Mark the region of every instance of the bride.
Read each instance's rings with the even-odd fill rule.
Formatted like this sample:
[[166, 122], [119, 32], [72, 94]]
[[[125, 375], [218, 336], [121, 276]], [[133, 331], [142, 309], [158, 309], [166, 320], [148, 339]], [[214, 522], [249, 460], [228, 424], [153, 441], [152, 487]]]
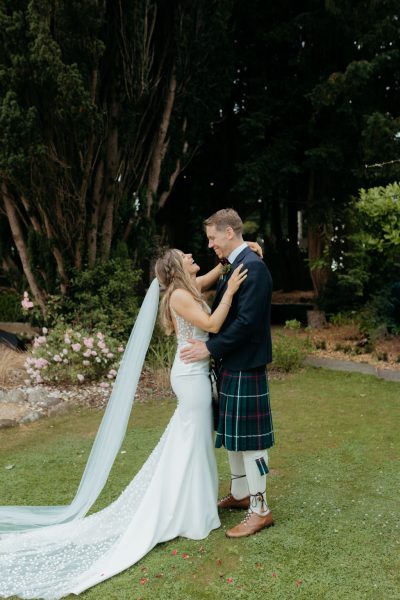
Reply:
[[[195, 277], [199, 270], [191, 255], [171, 248], [156, 262], [156, 275], [164, 291], [160, 307], [161, 322], [168, 333], [175, 333], [178, 346], [171, 374], [171, 383], [178, 400], [177, 407], [160, 441], [144, 465], [118, 499], [104, 509], [89, 516], [65, 516], [65, 507], [0, 507], [0, 518], [5, 515], [9, 524], [21, 508], [19, 527], [0, 535], [0, 597], [16, 596], [26, 599], [38, 598], [56, 600], [71, 593], [77, 594], [124, 570], [138, 561], [157, 544], [179, 536], [200, 540], [220, 525], [217, 509], [217, 474], [212, 435], [211, 394], [208, 359], [186, 365], [179, 359], [179, 351], [189, 337], [205, 341], [209, 332], [217, 332], [227, 316], [232, 298], [246, 277], [246, 271], [238, 267], [230, 277], [225, 294], [218, 308], [212, 315], [201, 294], [215, 283], [221, 275], [221, 265], [201, 277]], [[118, 372], [123, 384], [116, 395], [122, 396], [123, 385], [133, 368], [125, 361]], [[47, 521], [39, 509], [57, 509]], [[134, 332], [133, 342], [127, 345], [135, 347], [142, 336]], [[86, 482], [84, 473], [76, 499]], [[153, 324], [147, 327], [151, 334]], [[103, 418], [110, 420], [111, 414]], [[257, 251], [256, 245], [250, 246]]]

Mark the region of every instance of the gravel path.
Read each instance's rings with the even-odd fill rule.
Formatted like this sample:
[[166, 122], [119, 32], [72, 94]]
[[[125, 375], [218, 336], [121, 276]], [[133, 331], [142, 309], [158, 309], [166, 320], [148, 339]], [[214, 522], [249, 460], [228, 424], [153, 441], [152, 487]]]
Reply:
[[378, 367], [372, 364], [352, 361], [348, 360], [341, 360], [329, 358], [312, 356], [308, 356], [305, 361], [305, 363], [311, 366], [335, 370], [358, 373], [369, 374], [390, 381], [395, 381], [400, 382], [400, 371]]

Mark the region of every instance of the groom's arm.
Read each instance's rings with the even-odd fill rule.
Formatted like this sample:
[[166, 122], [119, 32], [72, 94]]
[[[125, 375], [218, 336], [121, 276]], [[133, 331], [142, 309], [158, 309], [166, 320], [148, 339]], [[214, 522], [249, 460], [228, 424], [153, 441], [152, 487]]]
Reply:
[[247, 278], [239, 290], [238, 294], [237, 317], [225, 328], [206, 342], [207, 349], [216, 359], [220, 359], [236, 348], [248, 342], [251, 335], [257, 331], [265, 314], [265, 303], [268, 302], [271, 294], [271, 281], [266, 267], [264, 263], [260, 261], [254, 261], [245, 265], [248, 269]]

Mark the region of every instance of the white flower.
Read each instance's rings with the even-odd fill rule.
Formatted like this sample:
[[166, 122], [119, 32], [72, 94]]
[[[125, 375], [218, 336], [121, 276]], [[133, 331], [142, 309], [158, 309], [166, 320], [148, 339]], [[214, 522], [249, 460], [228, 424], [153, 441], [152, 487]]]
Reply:
[[48, 331], [49, 330], [45, 327], [42, 328], [42, 333], [45, 335], [47, 335]]

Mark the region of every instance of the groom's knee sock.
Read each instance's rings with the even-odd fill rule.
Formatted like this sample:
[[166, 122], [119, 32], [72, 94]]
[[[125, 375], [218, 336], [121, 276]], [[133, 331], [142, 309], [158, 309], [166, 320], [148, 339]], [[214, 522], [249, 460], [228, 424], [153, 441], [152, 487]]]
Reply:
[[267, 450], [261, 450], [259, 451], [243, 451], [243, 457], [247, 481], [250, 493], [250, 506], [253, 511], [263, 515], [267, 514], [269, 510], [266, 498], [266, 476], [268, 472], [268, 455]]
[[243, 457], [243, 453], [240, 451], [228, 451], [228, 457], [230, 466], [231, 474], [231, 492], [235, 499], [239, 499], [246, 498], [249, 494], [249, 488], [247, 483], [246, 474]]

